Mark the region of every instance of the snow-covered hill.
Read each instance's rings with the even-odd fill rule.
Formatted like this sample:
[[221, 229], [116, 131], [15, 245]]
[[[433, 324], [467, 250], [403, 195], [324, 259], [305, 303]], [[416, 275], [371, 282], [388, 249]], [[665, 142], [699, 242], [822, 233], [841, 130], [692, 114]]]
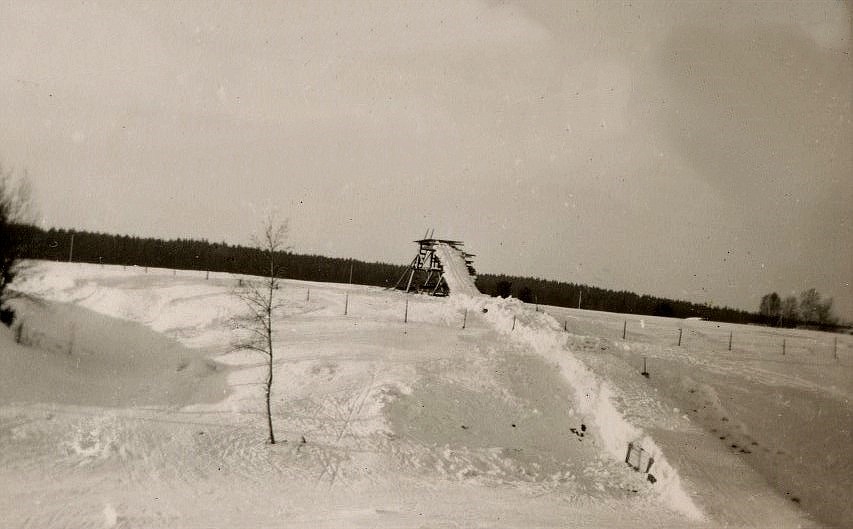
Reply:
[[[712, 435], [702, 423], [678, 410], [622, 358], [603, 366], [600, 346], [615, 342], [565, 332], [556, 319], [517, 302], [456, 293], [443, 300], [368, 287], [286, 281], [280, 293], [286, 306], [276, 323], [277, 341], [273, 410], [279, 445], [265, 445], [262, 392], [263, 358], [231, 349], [231, 319], [243, 309], [232, 293], [240, 277], [190, 272], [38, 262], [18, 288], [44, 301], [15, 301], [24, 326], [17, 345], [14, 331], [3, 330], [0, 347], [0, 527], [717, 527], [818, 526]], [[623, 462], [629, 441], [653, 456], [652, 481]]]

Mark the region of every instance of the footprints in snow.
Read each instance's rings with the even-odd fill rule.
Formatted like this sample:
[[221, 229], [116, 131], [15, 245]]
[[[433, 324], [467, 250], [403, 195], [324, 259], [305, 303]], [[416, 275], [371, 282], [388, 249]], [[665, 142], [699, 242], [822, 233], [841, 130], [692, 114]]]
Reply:
[[[693, 414], [694, 418], [706, 425], [717, 424], [707, 430], [712, 434], [716, 435], [720, 441], [726, 442], [726, 447], [733, 453], [739, 455], [751, 455], [760, 448], [767, 455], [764, 457], [788, 456], [787, 452], [780, 449], [775, 451], [769, 447], [763, 446], [748, 434], [744, 425], [735, 420], [730, 419], [728, 411], [723, 407], [717, 394], [710, 386], [698, 385], [690, 379], [686, 379], [681, 381], [693, 401], [694, 407], [687, 412]], [[801, 504], [801, 499], [790, 492], [786, 492], [786, 496], [794, 503]]]

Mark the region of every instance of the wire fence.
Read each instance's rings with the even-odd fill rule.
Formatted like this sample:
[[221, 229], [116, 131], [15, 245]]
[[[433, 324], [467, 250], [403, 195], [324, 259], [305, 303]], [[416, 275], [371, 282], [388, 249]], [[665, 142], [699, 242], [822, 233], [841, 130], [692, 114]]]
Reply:
[[553, 307], [542, 309], [561, 322], [566, 331], [575, 334], [597, 336], [627, 343], [637, 343], [666, 348], [675, 348], [698, 353], [730, 354], [739, 358], [759, 357], [763, 358], [777, 356], [797, 360], [809, 360], [817, 362], [838, 362], [851, 363], [853, 359], [853, 336], [805, 329], [794, 329], [723, 323], [694, 319], [680, 319], [656, 317], [645, 317]]

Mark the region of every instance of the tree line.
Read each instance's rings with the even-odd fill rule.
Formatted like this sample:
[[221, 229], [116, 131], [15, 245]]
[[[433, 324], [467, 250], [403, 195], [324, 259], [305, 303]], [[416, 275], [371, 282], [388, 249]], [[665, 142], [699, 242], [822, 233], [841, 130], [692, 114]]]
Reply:
[[763, 322], [758, 314], [742, 310], [639, 294], [623, 290], [619, 291], [585, 285], [542, 279], [516, 276], [483, 274], [476, 279], [479, 291], [495, 296], [507, 297], [512, 296], [528, 303], [535, 303], [600, 311], [679, 318], [696, 317], [715, 321], [746, 324]]
[[[46, 230], [35, 226], [18, 224], [6, 228], [23, 258], [81, 262], [248, 274], [265, 276], [269, 260], [259, 248], [197, 239], [164, 239], [51, 228]], [[492, 296], [515, 297], [525, 302], [602, 311], [681, 318], [694, 317], [717, 321], [744, 324], [787, 325], [809, 322], [829, 329], [838, 324], [836, 320], [823, 317], [827, 301], [811, 303], [812, 297], [797, 299], [796, 319], [785, 307], [788, 302], [780, 300], [780, 309], [762, 310], [756, 313], [738, 309], [702, 304], [560, 281], [498, 274], [480, 274], [475, 283], [481, 292]], [[281, 251], [274, 256], [281, 269], [283, 277], [300, 280], [360, 284], [391, 288], [407, 266]]]
[[[260, 248], [196, 239], [163, 239], [61, 229], [43, 229], [30, 225], [18, 225], [13, 236], [20, 240], [21, 258], [108, 264], [246, 274], [264, 276], [268, 274], [268, 259]], [[355, 283], [378, 286], [393, 286], [393, 278], [403, 270], [399, 265], [279, 251], [275, 256], [285, 278], [313, 281], [347, 283], [351, 278]]]
[[838, 327], [839, 320], [832, 312], [833, 298], [824, 299], [814, 287], [800, 293], [799, 298], [793, 294], [781, 299], [778, 293], [773, 292], [762, 297], [759, 308], [759, 314], [762, 323], [774, 326], [791, 327], [799, 325], [804, 325], [822, 328]]

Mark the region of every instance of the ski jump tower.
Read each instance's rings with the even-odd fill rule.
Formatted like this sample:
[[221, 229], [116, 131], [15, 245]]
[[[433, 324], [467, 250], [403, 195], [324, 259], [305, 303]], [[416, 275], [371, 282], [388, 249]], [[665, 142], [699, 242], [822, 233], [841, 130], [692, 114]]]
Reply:
[[414, 242], [420, 246], [418, 252], [397, 282], [394, 288], [404, 289], [407, 293], [413, 290], [417, 292], [424, 292], [437, 296], [445, 296], [451, 293], [455, 294], [478, 295], [479, 293], [474, 283], [476, 278], [476, 272], [473, 266], [473, 255], [464, 251], [462, 242], [458, 241], [433, 238], [431, 233], [423, 239]]

